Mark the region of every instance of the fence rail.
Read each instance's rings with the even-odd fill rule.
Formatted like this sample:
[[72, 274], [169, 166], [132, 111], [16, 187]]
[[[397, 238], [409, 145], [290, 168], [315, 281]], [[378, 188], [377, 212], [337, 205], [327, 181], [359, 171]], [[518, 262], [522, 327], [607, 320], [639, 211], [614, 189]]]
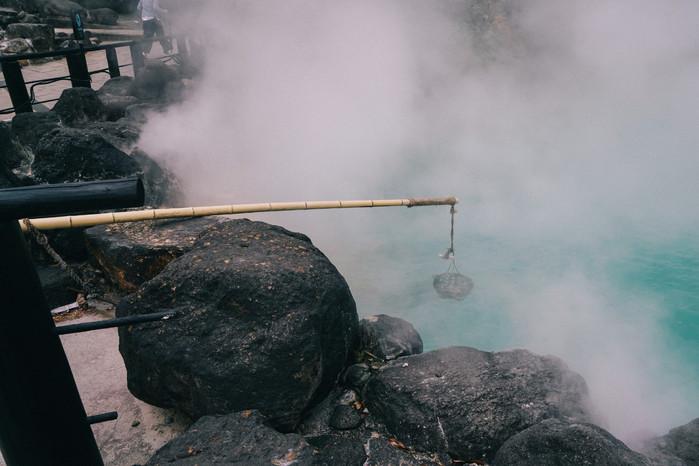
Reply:
[[[189, 46], [187, 37], [180, 35], [125, 41], [101, 45], [82, 46], [53, 51], [0, 56], [0, 63], [6, 84], [0, 88], [7, 88], [12, 103], [12, 107], [0, 109], [0, 114], [25, 113], [33, 111], [33, 105], [55, 101], [55, 98], [37, 102], [34, 90], [37, 86], [50, 84], [63, 80], [70, 80], [72, 87], [91, 87], [91, 75], [104, 72], [109, 74], [111, 78], [121, 76], [121, 68], [132, 66], [136, 77], [144, 67], [145, 63], [142, 51], [143, 44], [156, 41], [167, 40], [174, 42], [177, 49], [177, 54], [163, 57], [176, 57], [181, 63], [186, 63], [189, 58]], [[68, 75], [26, 82], [22, 70], [21, 61], [62, 57], [66, 60], [69, 71]], [[108, 67], [90, 71], [87, 63], [86, 52], [104, 51]], [[130, 48], [131, 63], [125, 64], [120, 64], [116, 49], [125, 47]], [[28, 91], [27, 85], [31, 85]]]
[[[17, 220], [28, 213], [38, 211], [54, 213], [79, 212], [88, 207], [103, 209], [128, 206], [133, 207], [143, 205], [143, 187], [139, 178], [106, 182], [83, 183], [4, 190], [0, 190], [0, 198], [5, 204], [5, 215], [0, 216], [0, 317], [0, 420], [0, 450], [8, 466], [30, 466], [61, 465], [102, 466], [103, 462], [90, 425], [116, 419], [118, 413], [112, 412], [88, 416], [84, 407], [59, 335], [95, 329], [74, 325], [57, 328], [50, 313], [39, 278]], [[123, 321], [116, 319], [109, 326], [124, 325]], [[111, 189], [116, 185], [125, 187], [117, 191]], [[151, 316], [150, 322], [163, 316]]]

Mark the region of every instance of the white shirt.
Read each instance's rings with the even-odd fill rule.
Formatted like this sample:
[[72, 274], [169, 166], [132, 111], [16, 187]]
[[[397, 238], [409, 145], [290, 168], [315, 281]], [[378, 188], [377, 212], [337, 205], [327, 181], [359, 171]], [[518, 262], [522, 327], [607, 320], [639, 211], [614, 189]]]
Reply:
[[159, 0], [139, 0], [138, 4], [137, 9], [141, 10], [141, 20], [146, 21], [155, 19], [158, 17], [158, 13], [163, 13], [167, 10], [162, 9], [159, 4]]

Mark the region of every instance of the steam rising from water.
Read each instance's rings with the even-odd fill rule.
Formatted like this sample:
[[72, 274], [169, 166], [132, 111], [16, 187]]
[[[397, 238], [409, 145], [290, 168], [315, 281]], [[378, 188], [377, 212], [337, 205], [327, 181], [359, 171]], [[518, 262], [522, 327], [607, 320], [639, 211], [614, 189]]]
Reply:
[[560, 356], [586, 378], [601, 417], [614, 434], [633, 442], [644, 429], [658, 433], [699, 415], [699, 375], [688, 357], [683, 358], [663, 327], [672, 312], [657, 293], [624, 285], [614, 270], [637, 266], [639, 248], [660, 248], [686, 237], [699, 226], [698, 188], [699, 54], [699, 4], [691, 0], [615, 0], [502, 2], [382, 0], [209, 2], [196, 20], [190, 12], [182, 16], [206, 35], [207, 57], [204, 73], [185, 104], [151, 120], [140, 143], [143, 149], [172, 168], [183, 180], [189, 203], [457, 195], [461, 200], [457, 222], [457, 252], [462, 270], [474, 278], [477, 288], [464, 304], [438, 301], [429, 288], [432, 273], [442, 272], [437, 254], [447, 245], [447, 210], [367, 211], [283, 214], [261, 218], [304, 231], [329, 255], [350, 283], [362, 314], [385, 312], [414, 321], [431, 348], [459, 343], [493, 350], [517, 346]]

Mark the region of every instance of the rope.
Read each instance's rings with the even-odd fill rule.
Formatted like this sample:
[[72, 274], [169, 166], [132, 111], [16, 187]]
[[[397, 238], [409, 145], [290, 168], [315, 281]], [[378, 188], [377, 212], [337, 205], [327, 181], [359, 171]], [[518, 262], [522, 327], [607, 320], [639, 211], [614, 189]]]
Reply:
[[446, 273], [460, 273], [456, 265], [454, 246], [454, 220], [456, 211], [454, 205], [452, 205], [450, 211], [451, 220], [450, 237], [450, 247], [440, 256], [444, 259], [450, 261], [450, 263]]
[[[35, 228], [29, 219], [25, 218], [23, 222], [26, 227], [26, 229], [32, 236], [38, 245], [39, 245], [47, 252], [50, 257], [56, 261], [61, 269], [68, 274], [71, 279], [82, 288], [83, 295], [86, 296], [90, 294], [90, 286], [73, 267], [68, 264], [52, 247], [49, 243], [47, 236]], [[78, 304], [82, 300], [78, 297]], [[83, 298], [83, 303], [85, 303]]]
[[450, 242], [450, 249], [452, 256], [455, 254], [454, 249], [454, 219], [456, 211], [454, 205], [452, 205], [450, 210], [451, 220]]

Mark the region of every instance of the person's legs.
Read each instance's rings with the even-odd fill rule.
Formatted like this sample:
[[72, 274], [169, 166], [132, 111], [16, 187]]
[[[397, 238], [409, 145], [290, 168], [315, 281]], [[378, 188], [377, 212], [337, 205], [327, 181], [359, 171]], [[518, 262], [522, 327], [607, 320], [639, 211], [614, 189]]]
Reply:
[[[165, 54], [170, 54], [172, 50], [172, 45], [170, 39], [163, 39], [159, 41]], [[156, 24], [155, 27], [156, 31], [155, 33], [157, 37], [165, 37], [165, 32], [162, 24], [159, 20], [155, 20]]]
[[[157, 20], [146, 20], [148, 21], [143, 21], [142, 26], [143, 24], [144, 39], [148, 39], [154, 37], [156, 33], [157, 27]], [[150, 53], [152, 46], [152, 41], [142, 43], [142, 49], [145, 55], [146, 54]]]

